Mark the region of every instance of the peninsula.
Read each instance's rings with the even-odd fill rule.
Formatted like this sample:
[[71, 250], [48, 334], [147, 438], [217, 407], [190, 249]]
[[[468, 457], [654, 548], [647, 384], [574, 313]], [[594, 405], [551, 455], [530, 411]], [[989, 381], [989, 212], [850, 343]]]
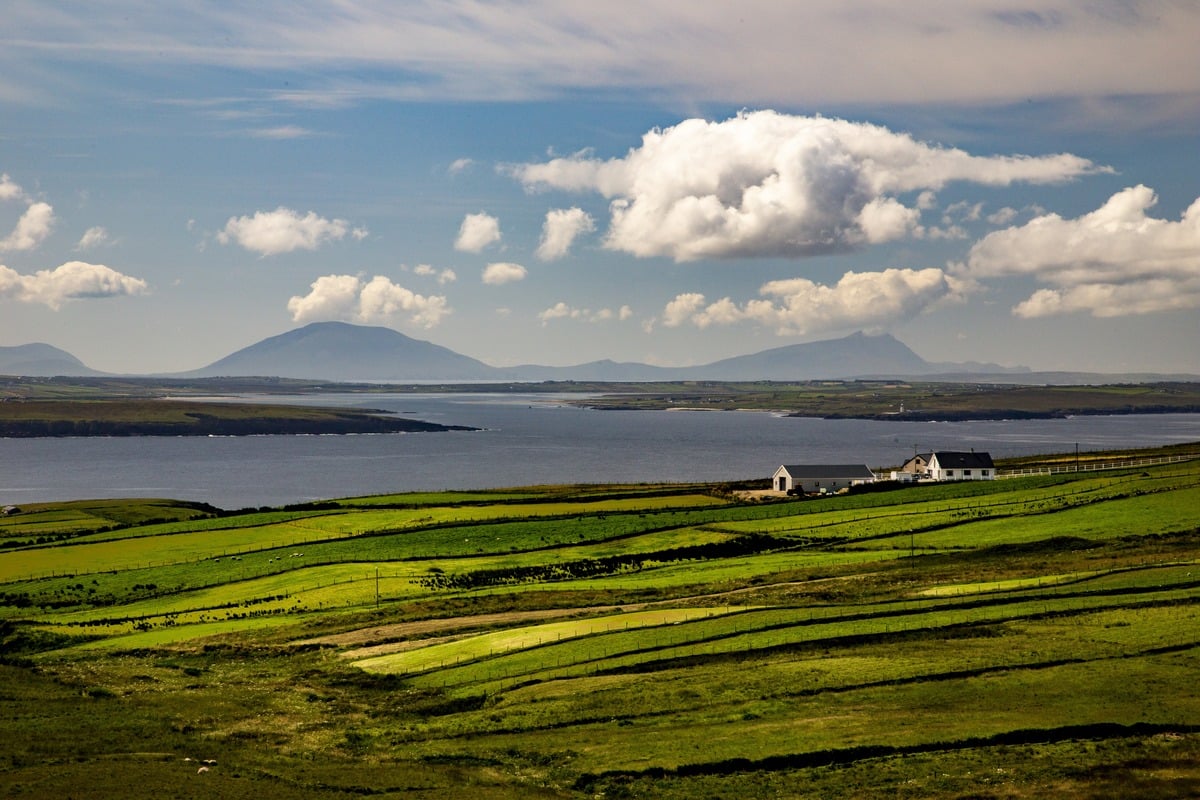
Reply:
[[0, 403], [0, 437], [133, 436], [227, 436], [281, 434], [344, 434], [430, 432], [473, 429], [462, 426], [449, 426], [393, 416], [389, 412], [369, 409], [341, 409], [286, 405], [136, 398], [97, 400], [8, 400]]

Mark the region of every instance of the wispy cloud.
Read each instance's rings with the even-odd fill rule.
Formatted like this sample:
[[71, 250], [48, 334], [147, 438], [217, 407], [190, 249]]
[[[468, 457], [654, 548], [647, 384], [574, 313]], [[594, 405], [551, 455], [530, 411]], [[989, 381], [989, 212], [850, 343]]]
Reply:
[[591, 323], [599, 323], [617, 320], [623, 321], [632, 318], [633, 310], [627, 305], [623, 305], [619, 309], [603, 308], [596, 310], [571, 306], [563, 301], [559, 301], [553, 306], [544, 310], [538, 314], [538, 318], [544, 327], [554, 320], [573, 320]]
[[[1004, 101], [1038, 97], [1195, 94], [1200, 91], [1200, 10], [1192, 3], [1070, 3], [1054, 0], [1030, 7], [936, 0], [916, 5], [872, 2], [745, 0], [737, 5], [649, 0], [638, 5], [638, 14], [615, 14], [605, 4], [565, 3], [550, 0], [448, 1], [440, 3], [394, 3], [381, 0], [347, 0], [334, 6], [314, 0], [271, 0], [248, 7], [207, 4], [186, 9], [130, 1], [89, 5], [87, 14], [68, 13], [34, 0], [14, 0], [5, 7], [9, 33], [0, 42], [16, 67], [38, 55], [70, 67], [79, 63], [184, 63], [322, 76], [278, 95], [294, 102], [350, 102], [364, 97], [487, 99], [539, 99], [572, 91], [620, 88], [691, 100], [765, 104]], [[365, 64], [385, 77], [364, 81], [356, 75]]]
[[309, 129], [294, 125], [284, 125], [272, 127], [249, 129], [248, 134], [254, 138], [280, 140], [287, 140], [315, 136], [315, 132]]
[[88, 229], [83, 235], [75, 248], [76, 251], [83, 251], [113, 244], [114, 242], [107, 230], [101, 226], [95, 226]]

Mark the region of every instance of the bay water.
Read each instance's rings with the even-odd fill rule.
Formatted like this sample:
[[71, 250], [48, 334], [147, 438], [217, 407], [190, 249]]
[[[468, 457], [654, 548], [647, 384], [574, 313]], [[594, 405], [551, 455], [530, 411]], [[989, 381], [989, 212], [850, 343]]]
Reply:
[[479, 431], [368, 435], [209, 437], [131, 437], [0, 439], [0, 506], [54, 500], [135, 497], [165, 497], [206, 502], [228, 509], [285, 504], [338, 497], [423, 490], [498, 488], [539, 484], [716, 481], [769, 477], [778, 465], [800, 463], [865, 464], [874, 468], [898, 466], [916, 451], [975, 449], [996, 457], [1148, 446], [1200, 440], [1200, 414], [1080, 416], [1065, 419], [934, 422], [835, 420], [790, 417], [764, 412], [666, 411], [599, 411], [566, 405], [564, 396], [433, 393], [236, 399], [382, 409], [433, 422], [476, 427]]

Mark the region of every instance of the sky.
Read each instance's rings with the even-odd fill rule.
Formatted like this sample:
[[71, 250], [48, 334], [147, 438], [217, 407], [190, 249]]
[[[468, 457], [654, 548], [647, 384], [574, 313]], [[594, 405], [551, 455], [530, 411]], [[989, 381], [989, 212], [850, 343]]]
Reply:
[[319, 320], [381, 325], [496, 365], [571, 365], [599, 359], [682, 366], [860, 332], [892, 334], [929, 361], [991, 363], [1042, 370], [1200, 374], [1200, 4], [1195, 0], [805, 0], [637, 0], [481, 0], [192, 2], [7, 0], [0, 22], [0, 346], [47, 342], [106, 372], [144, 374], [196, 369], [261, 339]]

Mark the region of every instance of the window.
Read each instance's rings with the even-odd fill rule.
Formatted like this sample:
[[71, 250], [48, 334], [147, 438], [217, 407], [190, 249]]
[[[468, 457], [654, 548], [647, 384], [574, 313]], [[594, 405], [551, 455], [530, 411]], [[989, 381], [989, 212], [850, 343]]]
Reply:
[[973, 472], [969, 469], [965, 469], [963, 472], [963, 476], [966, 477], [970, 477], [972, 473]]

